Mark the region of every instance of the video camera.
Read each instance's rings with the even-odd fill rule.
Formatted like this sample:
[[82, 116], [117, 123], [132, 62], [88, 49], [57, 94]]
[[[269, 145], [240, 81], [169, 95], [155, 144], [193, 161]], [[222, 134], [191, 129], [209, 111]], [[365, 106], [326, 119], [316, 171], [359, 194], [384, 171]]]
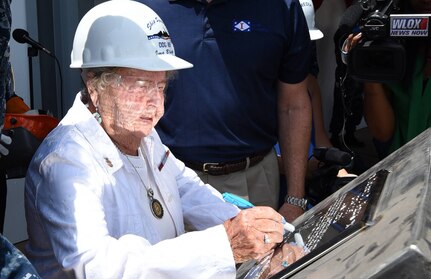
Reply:
[[399, 14], [399, 0], [358, 0], [359, 4], [363, 11], [358, 23], [363, 37], [360, 43], [350, 51], [348, 58], [348, 70], [351, 77], [357, 80], [364, 81], [375, 81], [379, 82], [388, 81], [398, 81], [403, 79], [406, 66], [406, 51], [404, 45], [406, 39], [429, 37], [429, 22], [430, 14]]

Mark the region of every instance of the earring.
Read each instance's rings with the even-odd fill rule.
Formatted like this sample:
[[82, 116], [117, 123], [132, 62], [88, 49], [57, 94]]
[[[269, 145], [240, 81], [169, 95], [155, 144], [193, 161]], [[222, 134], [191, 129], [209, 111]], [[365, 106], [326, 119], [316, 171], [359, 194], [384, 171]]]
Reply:
[[93, 117], [94, 117], [100, 125], [102, 122], [102, 118], [99, 112], [98, 107], [96, 107], [96, 112], [93, 113]]

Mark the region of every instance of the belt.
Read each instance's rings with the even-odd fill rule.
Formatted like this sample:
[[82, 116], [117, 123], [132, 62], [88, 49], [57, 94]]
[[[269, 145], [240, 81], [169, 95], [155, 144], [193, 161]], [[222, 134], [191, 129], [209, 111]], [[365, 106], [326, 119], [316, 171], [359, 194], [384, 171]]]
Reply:
[[266, 151], [267, 152], [258, 153], [240, 160], [236, 161], [227, 162], [219, 163], [206, 163], [188, 162], [184, 162], [186, 166], [194, 170], [203, 172], [208, 174], [217, 176], [220, 175], [226, 175], [231, 173], [240, 171], [245, 170], [257, 164], [262, 161], [265, 156], [270, 152]]

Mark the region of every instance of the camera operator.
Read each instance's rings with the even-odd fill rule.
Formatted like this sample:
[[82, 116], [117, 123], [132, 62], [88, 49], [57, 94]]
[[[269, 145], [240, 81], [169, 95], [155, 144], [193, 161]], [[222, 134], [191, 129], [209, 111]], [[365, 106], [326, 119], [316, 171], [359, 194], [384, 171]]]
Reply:
[[[405, 75], [397, 81], [373, 81], [364, 83], [364, 116], [380, 157], [383, 158], [400, 147], [431, 126], [431, 84], [430, 80], [431, 68], [431, 45], [429, 37], [406, 38], [403, 42], [405, 50]], [[431, 0], [400, 0], [399, 4], [399, 14], [431, 14]], [[349, 35], [342, 47], [342, 53], [350, 55], [353, 48], [362, 42], [366, 38], [363, 33]]]
[[346, 75], [347, 70], [347, 66], [342, 62], [340, 54], [340, 45], [352, 31], [363, 11], [360, 5], [356, 0], [355, 3], [348, 3], [346, 1], [346, 9], [341, 18], [338, 26], [333, 36], [336, 62], [335, 76], [335, 80], [333, 92], [333, 106], [329, 129], [331, 136], [331, 141], [333, 145], [342, 149], [353, 147], [363, 147], [366, 145], [356, 138], [355, 134], [357, 127], [361, 122], [363, 117], [363, 106], [362, 83], [357, 81]]

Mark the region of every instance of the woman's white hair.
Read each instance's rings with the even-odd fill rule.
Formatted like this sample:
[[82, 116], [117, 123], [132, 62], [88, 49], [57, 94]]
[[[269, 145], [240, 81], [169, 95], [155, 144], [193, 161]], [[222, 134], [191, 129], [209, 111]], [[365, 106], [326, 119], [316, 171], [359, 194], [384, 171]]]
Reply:
[[111, 74], [115, 73], [117, 68], [111, 67], [102, 67], [100, 68], [90, 68], [82, 69], [81, 76], [84, 83], [84, 87], [81, 91], [81, 99], [85, 105], [90, 101], [90, 97], [87, 86], [88, 80], [97, 91], [104, 91], [111, 81], [107, 77]]

